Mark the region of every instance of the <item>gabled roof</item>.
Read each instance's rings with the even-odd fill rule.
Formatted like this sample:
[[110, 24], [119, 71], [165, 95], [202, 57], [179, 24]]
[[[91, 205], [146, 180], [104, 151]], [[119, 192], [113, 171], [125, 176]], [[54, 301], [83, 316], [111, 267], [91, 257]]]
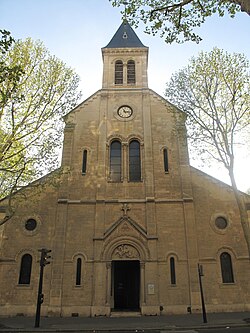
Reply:
[[120, 26], [111, 40], [105, 48], [139, 48], [143, 47], [145, 48], [147, 46], [144, 46], [134, 31], [126, 20], [124, 20]]

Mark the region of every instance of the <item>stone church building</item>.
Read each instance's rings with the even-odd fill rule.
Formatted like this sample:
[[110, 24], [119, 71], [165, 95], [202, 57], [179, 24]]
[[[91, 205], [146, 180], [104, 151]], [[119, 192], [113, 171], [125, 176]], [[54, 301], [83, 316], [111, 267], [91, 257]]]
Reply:
[[[231, 187], [189, 165], [185, 123], [185, 114], [149, 88], [147, 75], [148, 51], [128, 23], [124, 21], [106, 47], [102, 48], [103, 66], [103, 87], [65, 116], [64, 142], [61, 168], [37, 181], [35, 186], [29, 186], [17, 192], [13, 200], [15, 215], [0, 228], [0, 315], [35, 315], [39, 274], [40, 248], [51, 249], [51, 264], [44, 267], [42, 314], [50, 316], [107, 316], [132, 311], [145, 315], [175, 314], [201, 311], [198, 264], [203, 266], [202, 282], [206, 307], [209, 312], [250, 310], [250, 272], [248, 251], [242, 229], [238, 210]], [[242, 192], [245, 202], [249, 207], [250, 197]], [[3, 199], [0, 203], [2, 215], [6, 203]]]

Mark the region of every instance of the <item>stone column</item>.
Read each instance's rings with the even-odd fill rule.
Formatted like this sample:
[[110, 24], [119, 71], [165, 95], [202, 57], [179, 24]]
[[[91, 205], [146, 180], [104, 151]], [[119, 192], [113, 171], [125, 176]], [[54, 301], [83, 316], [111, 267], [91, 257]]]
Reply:
[[185, 201], [183, 205], [184, 216], [185, 220], [185, 229], [187, 249], [188, 271], [190, 302], [192, 308], [192, 312], [201, 312], [200, 294], [198, 276], [197, 269], [197, 265], [199, 261], [196, 226], [195, 225], [195, 221], [194, 206], [192, 201]]
[[67, 203], [58, 204], [57, 216], [55, 230], [55, 235], [53, 240], [51, 269], [52, 269], [50, 296], [48, 315], [57, 316], [62, 316], [62, 303], [63, 281], [65, 249], [65, 241], [66, 235], [68, 207]]
[[106, 288], [106, 305], [109, 306], [110, 306], [111, 289], [111, 262], [107, 262], [106, 265], [107, 270], [106, 277], [106, 283], [107, 281]]
[[123, 84], [126, 85], [127, 85], [127, 63], [123, 63]]
[[145, 305], [145, 264], [144, 262], [140, 262], [140, 304], [141, 306]]
[[64, 134], [64, 142], [63, 146], [62, 163], [62, 167], [69, 167], [71, 166], [72, 152], [73, 140], [74, 134], [75, 124], [69, 122], [65, 125]]
[[128, 144], [123, 142], [122, 145], [122, 180], [126, 182], [128, 181], [128, 170], [129, 172], [128, 163]]

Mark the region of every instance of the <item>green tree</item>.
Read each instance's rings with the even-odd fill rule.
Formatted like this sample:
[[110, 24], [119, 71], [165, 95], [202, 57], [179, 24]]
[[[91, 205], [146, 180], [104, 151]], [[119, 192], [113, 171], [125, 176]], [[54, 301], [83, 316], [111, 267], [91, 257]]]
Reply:
[[1, 94], [0, 107], [0, 198], [8, 196], [9, 200], [8, 215], [2, 223], [14, 213], [11, 203], [12, 194], [22, 187], [54, 169], [59, 165], [59, 152], [62, 145], [63, 122], [61, 118], [75, 106], [80, 96], [78, 90], [79, 78], [72, 69], [67, 67], [63, 62], [50, 54], [41, 41], [33, 41], [29, 38], [24, 41], [20, 40], [7, 46], [7, 50], [1, 48], [0, 61], [1, 66], [0, 71], [0, 90]]
[[[13, 45], [15, 41], [10, 32], [5, 30], [0, 30], [0, 56], [1, 54], [0, 63], [0, 109], [2, 110], [4, 106], [7, 102], [16, 88], [17, 85], [20, 78], [23, 73], [21, 66], [10, 64], [12, 65], [7, 65], [6, 60], [6, 55], [7, 53]], [[12, 87], [10, 91], [4, 90], [6, 89], [2, 90], [3, 82], [7, 81], [12, 84], [11, 85]]]
[[146, 25], [145, 32], [155, 34], [160, 33], [160, 36], [165, 38], [165, 42], [170, 43], [174, 42], [180, 43], [191, 40], [198, 43], [201, 41], [201, 37], [194, 32], [195, 28], [200, 27], [207, 17], [217, 13], [222, 17], [227, 11], [231, 17], [235, 16], [236, 12], [242, 10], [250, 15], [250, 0], [196, 0], [132, 0], [128, 1], [120, 0], [108, 0], [112, 2], [112, 5], [118, 7], [126, 4], [126, 16], [132, 25], [138, 26], [139, 22], [141, 21]]
[[250, 255], [250, 233], [246, 208], [241, 195], [237, 188], [234, 174], [235, 154], [235, 148], [240, 144], [242, 145], [248, 141], [245, 136], [249, 136], [250, 114], [250, 81], [249, 62], [243, 54], [230, 54], [215, 47], [211, 52], [201, 52], [197, 58], [193, 57], [190, 61], [188, 66], [173, 74], [166, 88], [166, 97], [188, 115], [187, 122], [191, 150], [195, 151], [196, 155], [202, 156], [205, 162], [214, 161], [221, 163], [227, 170], [231, 181], [232, 187], [239, 209], [242, 225], [248, 248]]

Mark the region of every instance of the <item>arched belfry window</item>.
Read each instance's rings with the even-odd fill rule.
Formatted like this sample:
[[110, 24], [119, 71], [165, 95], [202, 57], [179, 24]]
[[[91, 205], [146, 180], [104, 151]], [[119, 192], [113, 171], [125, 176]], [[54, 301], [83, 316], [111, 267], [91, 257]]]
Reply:
[[117, 140], [113, 140], [110, 146], [110, 179], [115, 182], [120, 182], [121, 180], [121, 175], [122, 167], [121, 161], [122, 163], [122, 157], [121, 142]]
[[225, 283], [234, 283], [234, 279], [233, 272], [232, 262], [230, 254], [226, 252], [223, 252], [220, 256], [221, 271], [222, 277], [222, 282]]
[[117, 60], [115, 63], [115, 84], [123, 84], [123, 62], [121, 60]]
[[140, 146], [140, 142], [137, 140], [132, 140], [129, 144], [129, 181], [136, 182], [137, 182], [141, 181], [141, 159]]
[[31, 275], [32, 263], [32, 256], [29, 254], [24, 254], [22, 257], [21, 261], [19, 277], [19, 284], [26, 284], [24, 285], [30, 284]]
[[127, 83], [130, 84], [135, 84], [136, 80], [135, 71], [135, 62], [133, 60], [129, 60], [127, 63]]

